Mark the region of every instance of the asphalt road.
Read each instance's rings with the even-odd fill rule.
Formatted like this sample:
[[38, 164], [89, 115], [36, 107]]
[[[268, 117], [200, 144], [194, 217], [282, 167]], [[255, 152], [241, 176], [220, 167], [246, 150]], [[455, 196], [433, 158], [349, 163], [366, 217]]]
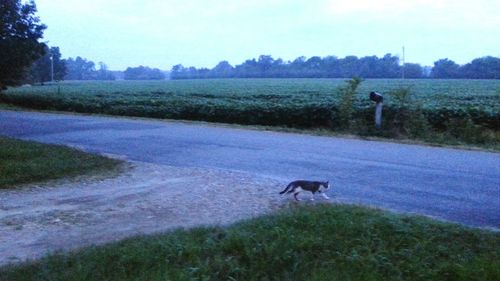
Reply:
[[500, 154], [492, 153], [348, 139], [237, 129], [207, 125], [143, 120], [26, 112], [0, 111], [0, 135], [51, 143], [75, 146], [88, 151], [121, 155], [133, 160], [184, 167], [196, 167], [225, 169], [249, 172], [277, 179], [285, 183], [297, 179], [330, 180], [334, 186], [329, 195], [341, 202], [357, 203], [385, 208], [403, 212], [417, 213], [474, 226], [500, 228]]

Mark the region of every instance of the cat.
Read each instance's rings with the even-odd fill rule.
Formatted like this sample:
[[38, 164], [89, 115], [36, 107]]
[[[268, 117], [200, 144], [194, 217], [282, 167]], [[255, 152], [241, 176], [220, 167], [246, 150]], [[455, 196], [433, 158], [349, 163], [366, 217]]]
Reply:
[[280, 194], [293, 193], [295, 200], [300, 201], [296, 196], [302, 191], [308, 191], [312, 192], [311, 200], [314, 200], [314, 194], [317, 192], [322, 194], [325, 199], [331, 199], [323, 192], [330, 188], [329, 181], [324, 182], [316, 181], [300, 180], [290, 182], [284, 190], [280, 192]]

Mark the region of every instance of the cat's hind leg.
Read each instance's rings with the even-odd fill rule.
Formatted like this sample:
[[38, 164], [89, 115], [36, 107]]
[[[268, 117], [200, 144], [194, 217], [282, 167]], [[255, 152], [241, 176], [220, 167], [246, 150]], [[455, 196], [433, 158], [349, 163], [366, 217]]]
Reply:
[[297, 199], [297, 195], [299, 194], [299, 192], [295, 192], [294, 195], [295, 200], [297, 201], [301, 201], [298, 197]]

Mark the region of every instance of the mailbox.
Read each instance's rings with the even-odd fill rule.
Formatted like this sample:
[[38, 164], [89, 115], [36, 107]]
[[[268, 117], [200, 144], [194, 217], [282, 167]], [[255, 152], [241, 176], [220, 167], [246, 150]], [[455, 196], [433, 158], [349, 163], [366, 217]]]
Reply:
[[382, 120], [382, 115], [383, 99], [383, 95], [377, 92], [372, 91], [369, 96], [370, 100], [376, 102], [375, 113], [374, 122], [375, 120], [375, 126], [378, 130], [379, 129], [381, 128]]
[[372, 92], [374, 91], [370, 92], [370, 96], [369, 96], [371, 100], [377, 103], [382, 102], [383, 102], [383, 98], [382, 94], [381, 94], [377, 92]]

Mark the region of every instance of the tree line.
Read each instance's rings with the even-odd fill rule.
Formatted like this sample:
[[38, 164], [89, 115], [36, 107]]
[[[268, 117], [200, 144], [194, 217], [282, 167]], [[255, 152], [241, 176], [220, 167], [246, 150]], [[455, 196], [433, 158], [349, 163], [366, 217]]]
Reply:
[[[222, 61], [212, 68], [185, 67], [179, 64], [172, 67], [170, 75], [172, 79], [229, 78], [347, 78], [355, 77], [370, 78], [460, 78], [483, 79], [500, 79], [500, 58], [489, 56], [475, 59], [464, 65], [460, 65], [448, 59], [442, 59], [435, 62], [432, 68], [413, 63], [400, 64], [399, 58], [391, 54], [387, 54], [380, 58], [376, 56], [367, 56], [359, 58], [355, 56], [348, 56], [341, 58], [334, 56], [321, 57], [315, 56], [308, 58], [301, 56], [292, 61], [285, 61], [280, 58], [276, 59], [269, 55], [262, 55], [255, 59], [250, 59], [234, 67], [226, 61]], [[0, 89], [25, 83], [44, 83], [48, 81], [71, 80], [114, 80], [118, 75], [127, 80], [165, 79], [165, 74], [161, 70], [144, 66], [130, 67], [123, 72], [111, 72], [105, 63], [99, 61], [97, 69], [96, 63], [81, 57], [62, 59], [59, 47], [51, 47], [40, 41], [47, 26], [40, 22], [34, 1], [2, 0], [0, 6]]]
[[156, 68], [151, 68], [143, 66], [133, 67], [128, 67], [124, 72], [118, 71], [110, 71], [105, 63], [101, 62], [98, 63], [99, 67], [97, 70], [94, 62], [77, 56], [75, 59], [71, 58], [64, 61], [67, 67], [67, 72], [63, 80], [114, 80], [118, 78], [128, 80], [160, 80], [165, 79], [164, 73], [160, 70]]
[[[170, 75], [170, 79], [237, 78], [349, 78], [353, 77], [370, 78], [402, 78], [471, 79], [500, 79], [500, 58], [489, 56], [475, 59], [464, 65], [459, 65], [450, 59], [442, 59], [435, 62], [433, 67], [423, 67], [419, 64], [411, 63], [400, 64], [398, 56], [387, 54], [380, 58], [376, 56], [367, 56], [359, 58], [355, 56], [340, 58], [333, 56], [322, 58], [315, 56], [308, 59], [302, 56], [292, 61], [285, 62], [281, 59], [274, 59], [268, 55], [262, 55], [257, 59], [246, 60], [243, 64], [233, 66], [226, 61], [221, 61], [212, 69], [205, 68], [185, 67], [179, 64], [172, 67]], [[118, 78], [126, 80], [162, 80], [166, 78], [165, 73], [159, 69], [145, 66], [129, 67], [124, 71], [110, 71], [104, 62], [95, 63], [79, 56], [75, 58], [61, 59], [60, 48], [44, 46], [44, 55], [34, 62], [25, 76], [24, 83], [43, 83], [48, 81], [73, 80], [114, 80]]]
[[500, 79], [500, 58], [489, 56], [475, 59], [464, 65], [459, 65], [450, 59], [441, 59], [435, 62], [433, 67], [423, 67], [419, 64], [413, 63], [406, 63], [402, 66], [398, 57], [391, 54], [387, 54], [380, 58], [376, 56], [367, 56], [359, 58], [355, 56], [348, 56], [341, 58], [334, 56], [321, 57], [315, 56], [308, 59], [302, 56], [292, 61], [285, 62], [281, 58], [275, 59], [269, 55], [262, 55], [257, 59], [249, 59], [241, 64], [233, 66], [226, 61], [220, 61], [213, 69], [205, 68], [185, 67], [180, 64], [174, 66], [171, 71], [171, 79], [233, 78], [349, 78], [353, 77], [370, 78], [422, 78], [453, 79], [457, 78], [468, 79]]
[[28, 73], [23, 82], [32, 84], [37, 83], [44, 83], [50, 81], [73, 80], [114, 80], [118, 77], [127, 80], [152, 80], [165, 79], [165, 75], [161, 70], [142, 66], [136, 67], [128, 67], [124, 72], [116, 71], [110, 71], [104, 62], [100, 62], [96, 65], [93, 61], [78, 56], [75, 58], [61, 59], [61, 55], [58, 47], [46, 47], [45, 54], [34, 62], [29, 69]]

